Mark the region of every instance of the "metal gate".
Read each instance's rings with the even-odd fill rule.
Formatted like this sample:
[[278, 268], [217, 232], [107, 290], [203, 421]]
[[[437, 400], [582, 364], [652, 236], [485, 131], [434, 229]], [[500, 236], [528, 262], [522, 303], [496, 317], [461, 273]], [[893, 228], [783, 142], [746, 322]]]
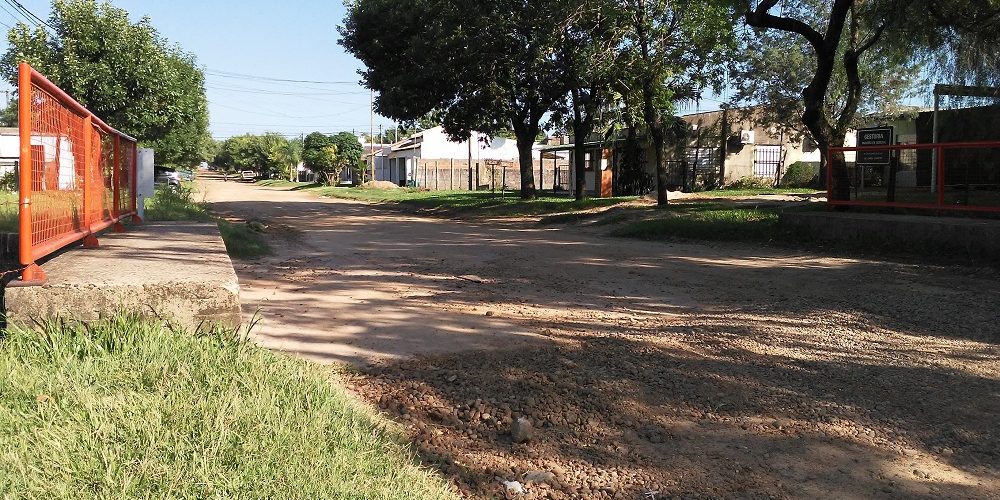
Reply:
[[783, 160], [782, 156], [782, 146], [778, 145], [757, 145], [755, 148], [754, 171], [754, 176], [774, 180], [775, 184], [778, 182]]

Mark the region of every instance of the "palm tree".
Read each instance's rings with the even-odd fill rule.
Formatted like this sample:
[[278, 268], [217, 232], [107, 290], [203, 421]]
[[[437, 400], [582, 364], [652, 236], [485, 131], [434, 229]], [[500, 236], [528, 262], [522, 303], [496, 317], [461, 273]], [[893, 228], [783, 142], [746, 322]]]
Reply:
[[281, 144], [277, 152], [277, 157], [280, 159], [281, 163], [289, 166], [289, 180], [293, 182], [296, 180], [297, 167], [302, 158], [303, 144], [302, 138], [294, 138]]

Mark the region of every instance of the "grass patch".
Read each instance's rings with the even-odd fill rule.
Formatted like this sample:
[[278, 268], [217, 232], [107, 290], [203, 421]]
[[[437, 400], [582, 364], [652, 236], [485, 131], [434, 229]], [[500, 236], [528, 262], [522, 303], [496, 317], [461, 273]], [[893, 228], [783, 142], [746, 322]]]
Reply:
[[18, 232], [19, 228], [19, 196], [18, 192], [0, 191], [0, 232], [13, 233]]
[[283, 187], [300, 188], [314, 186], [318, 186], [318, 184], [307, 182], [299, 182], [277, 179], [269, 179], [267, 180], [260, 180], [255, 182], [256, 185], [264, 187]]
[[245, 223], [235, 223], [219, 219], [218, 223], [220, 231], [228, 252], [231, 257], [239, 259], [252, 259], [272, 254], [272, 250], [265, 238], [262, 230], [257, 230]]
[[156, 323], [121, 316], [89, 325], [53, 323], [39, 329], [10, 329], [0, 341], [0, 440], [0, 490], [19, 498], [369, 498], [374, 499], [455, 498], [442, 480], [416, 465], [411, 452], [394, 428], [343, 392], [332, 370], [260, 348], [244, 336], [221, 332], [198, 336], [170, 330]]
[[145, 219], [151, 221], [193, 221], [206, 222], [214, 220], [204, 203], [194, 201], [194, 190], [187, 187], [175, 190], [157, 187], [152, 198], [147, 200], [145, 210]]
[[723, 189], [699, 192], [697, 194], [698, 197], [714, 197], [718, 198], [739, 197], [748, 197], [764, 195], [794, 195], [813, 194], [820, 191], [810, 188], [780, 188], [744, 189]]
[[656, 217], [624, 223], [611, 232], [615, 236], [648, 239], [660, 239], [683, 238], [687, 239], [745, 241], [767, 241], [775, 239], [783, 234], [778, 224], [779, 208], [730, 207], [713, 204], [692, 204], [674, 205], [664, 209], [658, 209], [661, 213]]
[[374, 189], [331, 187], [317, 187], [310, 189], [321, 196], [374, 202], [391, 203], [420, 210], [467, 215], [494, 216], [514, 216], [537, 215], [584, 210], [615, 205], [634, 200], [636, 197], [593, 198], [577, 201], [571, 197], [547, 195], [541, 195], [533, 200], [520, 200], [518, 191], [510, 191], [502, 195], [498, 192], [471, 191], [426, 191], [411, 189]]
[[178, 190], [158, 188], [153, 196], [147, 203], [145, 214], [148, 221], [176, 221], [217, 222], [228, 253], [231, 257], [239, 259], [251, 259], [271, 254], [272, 250], [268, 243], [262, 225], [237, 223], [218, 219], [211, 214], [205, 203], [196, 201], [194, 190], [188, 186]]

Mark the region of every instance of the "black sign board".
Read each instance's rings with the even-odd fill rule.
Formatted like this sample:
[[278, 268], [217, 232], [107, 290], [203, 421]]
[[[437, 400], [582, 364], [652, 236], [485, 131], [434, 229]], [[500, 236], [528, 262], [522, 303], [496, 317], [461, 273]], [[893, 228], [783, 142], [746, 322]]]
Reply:
[[[857, 146], [885, 146], [893, 144], [894, 131], [893, 127], [879, 127], [877, 128], [858, 129], [857, 134]], [[858, 151], [856, 160], [856, 164], [876, 166], [886, 166], [890, 164], [890, 150], [874, 150], [872, 151]]]

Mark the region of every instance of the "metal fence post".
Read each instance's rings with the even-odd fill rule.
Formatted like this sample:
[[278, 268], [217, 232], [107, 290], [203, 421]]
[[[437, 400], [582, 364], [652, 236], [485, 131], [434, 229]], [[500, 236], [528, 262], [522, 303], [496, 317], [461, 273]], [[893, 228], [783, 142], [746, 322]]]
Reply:
[[439, 173], [439, 160], [435, 160], [434, 164], [435, 168], [434, 170], [435, 190], [439, 190], [439, 182], [440, 178]]
[[21, 264], [25, 266], [21, 274], [21, 284], [45, 282], [45, 272], [35, 263], [33, 252], [32, 215], [32, 177], [33, 163], [31, 147], [32, 128], [31, 115], [31, 99], [32, 93], [31, 70], [27, 63], [20, 63], [19, 68], [19, 88], [18, 103], [20, 151], [19, 168], [19, 259]]
[[124, 227], [120, 220], [121, 218], [121, 195], [122, 173], [121, 154], [120, 150], [121, 144], [120, 136], [114, 135], [113, 161], [112, 178], [113, 198], [112, 217], [115, 221], [114, 232], [124, 232]]
[[940, 206], [944, 206], [945, 202], [945, 166], [944, 149], [940, 145], [936, 145], [934, 150], [937, 157], [936, 173], [937, 186], [936, 184], [937, 194], [937, 204]]
[[94, 203], [91, 192], [93, 188], [90, 183], [94, 180], [94, 170], [95, 166], [93, 160], [94, 145], [93, 140], [94, 133], [93, 120], [92, 116], [89, 115], [84, 118], [84, 150], [85, 156], [84, 165], [83, 188], [83, 213], [84, 229], [88, 234], [84, 237], [83, 244], [84, 248], [97, 248], [100, 244], [90, 228], [93, 221], [89, 212], [93, 209]]
[[138, 212], [137, 179], [138, 157], [137, 159], [138, 150], [137, 143], [131, 141], [131, 170], [130, 174], [131, 178], [131, 191], [130, 195], [131, 201], [131, 210], [133, 214], [133, 223], [142, 223], [143, 221]]

